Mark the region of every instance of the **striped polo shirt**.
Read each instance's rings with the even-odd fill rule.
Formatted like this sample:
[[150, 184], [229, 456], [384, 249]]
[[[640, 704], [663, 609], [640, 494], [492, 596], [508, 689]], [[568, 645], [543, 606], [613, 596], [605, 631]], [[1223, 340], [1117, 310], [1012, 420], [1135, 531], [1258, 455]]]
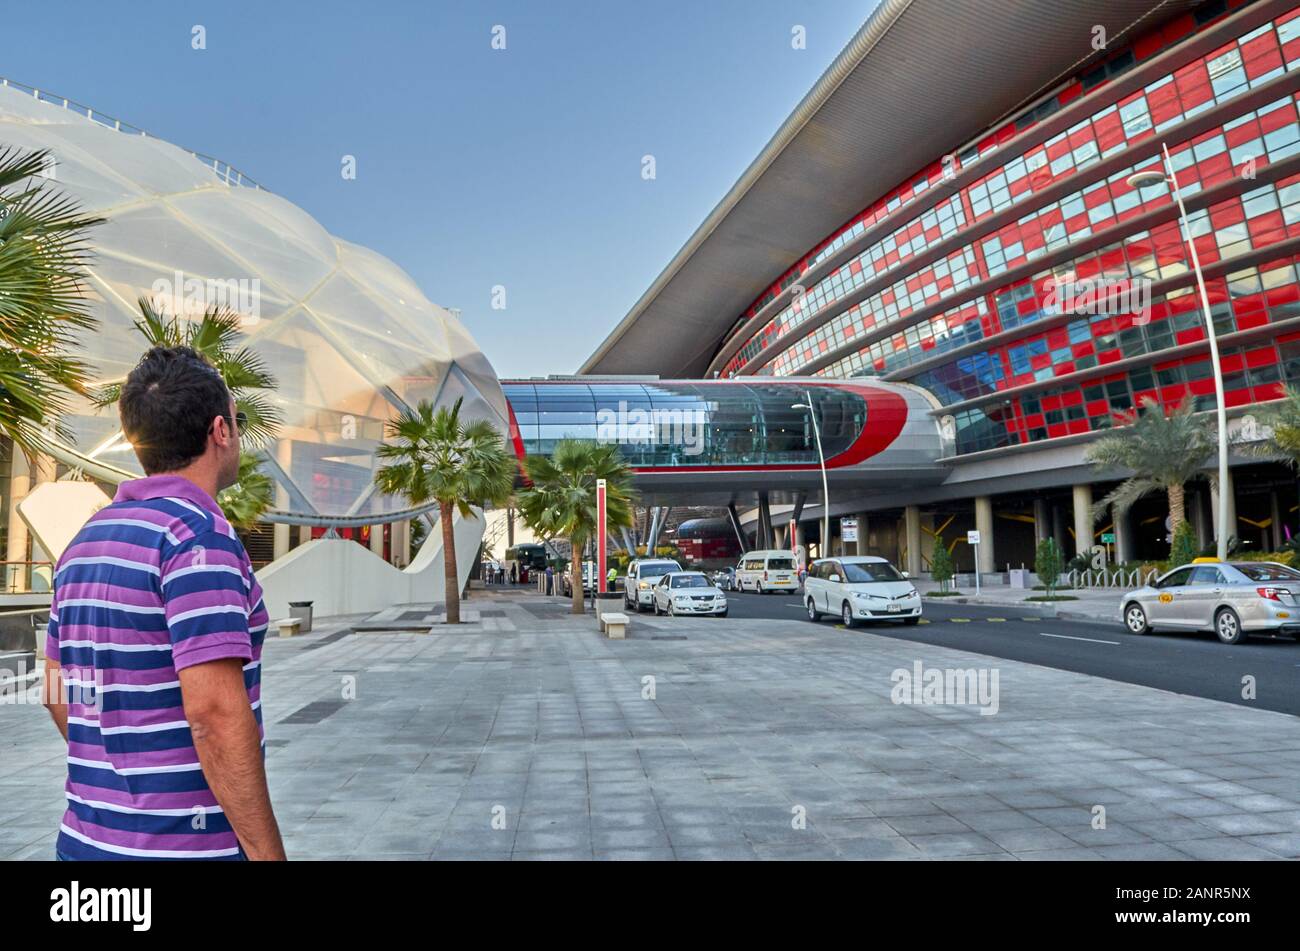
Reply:
[[239, 842], [204, 778], [183, 707], [178, 670], [224, 658], [241, 658], [250, 703], [261, 733], [260, 660], [268, 616], [246, 552], [215, 501], [195, 484], [179, 476], [154, 476], [121, 484], [113, 503], [100, 510], [84, 526], [56, 564], [46, 654], [61, 665], [68, 707], [67, 806], [56, 848], [71, 859], [240, 859]]

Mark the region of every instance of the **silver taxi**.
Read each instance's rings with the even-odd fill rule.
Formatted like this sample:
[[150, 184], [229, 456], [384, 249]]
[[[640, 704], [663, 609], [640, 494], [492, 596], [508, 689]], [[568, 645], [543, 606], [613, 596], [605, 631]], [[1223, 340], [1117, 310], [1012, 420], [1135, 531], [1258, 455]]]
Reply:
[[1120, 608], [1121, 620], [1132, 634], [1145, 634], [1155, 629], [1214, 631], [1222, 642], [1236, 645], [1249, 633], [1300, 635], [1300, 571], [1276, 562], [1221, 562], [1215, 558], [1198, 558], [1192, 564], [1173, 569], [1146, 586], [1129, 592], [1122, 597]]

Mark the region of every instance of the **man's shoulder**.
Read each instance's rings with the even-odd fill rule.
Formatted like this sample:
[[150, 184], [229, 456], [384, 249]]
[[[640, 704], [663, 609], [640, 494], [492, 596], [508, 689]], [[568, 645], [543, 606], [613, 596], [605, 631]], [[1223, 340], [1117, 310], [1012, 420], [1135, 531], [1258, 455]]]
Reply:
[[152, 499], [116, 501], [98, 511], [86, 524], [78, 535], [78, 540], [91, 538], [149, 545], [166, 550], [198, 544], [235, 547], [242, 551], [242, 545], [234, 529], [223, 515], [212, 512], [184, 498], [166, 496]]

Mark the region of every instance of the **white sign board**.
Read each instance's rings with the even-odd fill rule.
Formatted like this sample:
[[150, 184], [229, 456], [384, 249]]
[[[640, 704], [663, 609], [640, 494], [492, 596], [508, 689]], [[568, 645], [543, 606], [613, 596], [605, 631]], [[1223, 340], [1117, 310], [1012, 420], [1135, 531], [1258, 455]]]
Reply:
[[840, 520], [841, 538], [843, 542], [856, 542], [858, 538], [857, 531], [858, 526], [856, 517], [842, 517]]
[[977, 545], [981, 543], [980, 532], [977, 530], [972, 530], [967, 532], [967, 542], [971, 545]]

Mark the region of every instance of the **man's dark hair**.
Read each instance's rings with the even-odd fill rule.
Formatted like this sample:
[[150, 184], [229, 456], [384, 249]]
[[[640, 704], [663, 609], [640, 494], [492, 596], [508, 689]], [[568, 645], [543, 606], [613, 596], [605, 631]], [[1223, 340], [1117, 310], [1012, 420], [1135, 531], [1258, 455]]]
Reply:
[[158, 346], [149, 350], [127, 377], [120, 394], [119, 409], [123, 430], [146, 474], [172, 472], [183, 468], [204, 453], [213, 418], [230, 416], [230, 393], [216, 368], [195, 349], [183, 346], [167, 347]]

